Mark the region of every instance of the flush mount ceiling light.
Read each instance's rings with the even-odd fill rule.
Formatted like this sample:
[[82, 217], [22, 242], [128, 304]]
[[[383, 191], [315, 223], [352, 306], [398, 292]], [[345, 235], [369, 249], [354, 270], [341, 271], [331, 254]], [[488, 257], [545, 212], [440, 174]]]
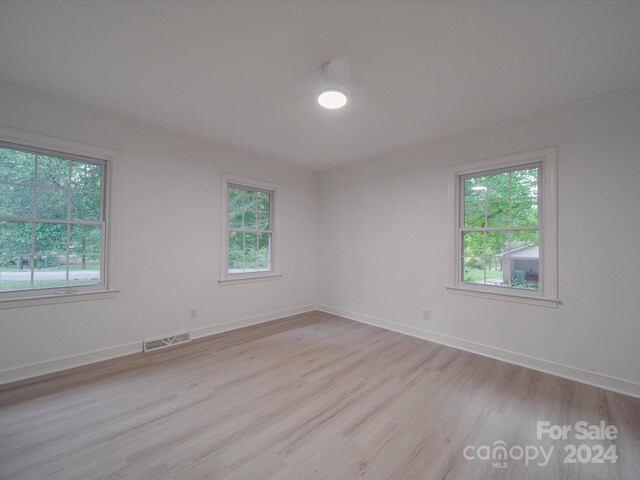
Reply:
[[335, 109], [342, 108], [347, 102], [347, 97], [346, 93], [341, 90], [337, 89], [328, 89], [321, 91], [318, 97], [318, 103], [323, 107], [329, 109]]
[[323, 107], [329, 109], [338, 109], [344, 107], [348, 100], [346, 92], [341, 88], [347, 81], [349, 77], [350, 71], [349, 63], [343, 59], [334, 59], [323, 64], [322, 71], [328, 87], [320, 92], [317, 99], [319, 104]]

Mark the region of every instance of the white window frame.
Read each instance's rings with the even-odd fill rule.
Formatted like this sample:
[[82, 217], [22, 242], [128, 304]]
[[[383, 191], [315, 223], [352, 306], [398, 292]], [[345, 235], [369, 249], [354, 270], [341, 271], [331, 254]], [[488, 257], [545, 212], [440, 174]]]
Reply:
[[[447, 288], [450, 292], [478, 297], [551, 307], [558, 307], [557, 246], [557, 148], [552, 147], [456, 166], [451, 169], [449, 191], [450, 199], [451, 239], [452, 251], [451, 255], [450, 282]], [[486, 285], [464, 283], [461, 277], [462, 266], [461, 221], [463, 217], [464, 200], [462, 195], [461, 180], [464, 176], [488, 174], [497, 170], [524, 167], [533, 164], [539, 164], [538, 204], [540, 219], [539, 229], [540, 233], [540, 289], [533, 290]]]
[[113, 222], [115, 207], [115, 173], [119, 159], [119, 151], [98, 147], [0, 126], [0, 142], [7, 147], [60, 156], [62, 158], [91, 162], [99, 162], [104, 166], [102, 193], [104, 226], [103, 241], [101, 247], [101, 283], [93, 285], [70, 286], [30, 289], [0, 292], [0, 309], [14, 308], [117, 297], [118, 291], [116, 286], [115, 239], [115, 228]]
[[[281, 277], [279, 266], [279, 191], [279, 185], [254, 179], [226, 174], [222, 174], [222, 197], [221, 238], [220, 285], [230, 285], [271, 280], [275, 280]], [[264, 272], [251, 272], [231, 274], [228, 271], [228, 247], [229, 237], [228, 232], [229, 192], [229, 186], [235, 186], [270, 192], [271, 196], [270, 214], [271, 234], [271, 270]]]

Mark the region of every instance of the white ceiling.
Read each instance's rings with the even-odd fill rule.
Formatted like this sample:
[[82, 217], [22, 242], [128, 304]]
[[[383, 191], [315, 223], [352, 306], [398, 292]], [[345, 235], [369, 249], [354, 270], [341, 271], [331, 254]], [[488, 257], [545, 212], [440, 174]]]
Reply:
[[[381, 2], [170, 1], [0, 1], [0, 80], [181, 132], [202, 137], [295, 164], [320, 169], [463, 132], [640, 83], [640, 1], [508, 1]], [[341, 111], [325, 111], [316, 104], [317, 92], [324, 87], [320, 65], [337, 56], [351, 62], [351, 78], [347, 86], [351, 102]]]

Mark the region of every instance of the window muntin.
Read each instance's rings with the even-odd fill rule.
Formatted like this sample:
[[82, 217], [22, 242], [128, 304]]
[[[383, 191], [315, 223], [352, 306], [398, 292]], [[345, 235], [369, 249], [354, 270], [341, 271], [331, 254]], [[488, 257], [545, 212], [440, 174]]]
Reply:
[[0, 297], [12, 297], [36, 293], [47, 294], [48, 289], [55, 289], [55, 293], [71, 293], [77, 291], [103, 289], [105, 285], [105, 197], [106, 161], [4, 143], [0, 143]]
[[228, 275], [259, 274], [273, 272], [273, 207], [274, 191], [262, 189], [240, 184], [228, 183], [227, 240], [227, 266], [226, 271]]
[[541, 235], [540, 200], [542, 162], [535, 162], [506, 168], [459, 176], [459, 189], [461, 197], [458, 231], [461, 251], [460, 274], [460, 283], [467, 285], [477, 285], [536, 291], [542, 291]]

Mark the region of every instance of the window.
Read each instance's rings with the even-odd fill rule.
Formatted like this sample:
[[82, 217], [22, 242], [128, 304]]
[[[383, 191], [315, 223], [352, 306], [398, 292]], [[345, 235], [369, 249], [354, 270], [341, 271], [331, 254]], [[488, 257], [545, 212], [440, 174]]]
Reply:
[[0, 142], [0, 300], [60, 294], [71, 294], [106, 289], [106, 214], [106, 160], [91, 158], [8, 143]]
[[222, 261], [223, 267], [221, 282], [263, 278], [276, 276], [274, 248], [275, 203], [277, 186], [271, 184], [233, 177], [224, 176], [224, 184], [226, 211], [224, 216], [225, 220], [223, 257]]
[[454, 288], [479, 293], [556, 301], [556, 250], [555, 149], [539, 151], [486, 161], [456, 169], [454, 176], [455, 234]]

